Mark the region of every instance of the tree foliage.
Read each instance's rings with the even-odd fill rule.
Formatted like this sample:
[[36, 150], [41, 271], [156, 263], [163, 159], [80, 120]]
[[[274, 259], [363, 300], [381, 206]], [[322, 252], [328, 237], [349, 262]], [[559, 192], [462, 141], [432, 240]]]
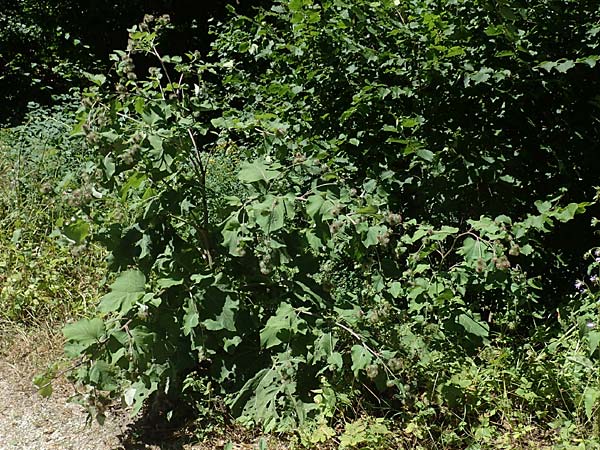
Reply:
[[[229, 0], [219, 0], [200, 3], [190, 0], [171, 1], [163, 0], [117, 2], [106, 0], [87, 2], [72, 0], [57, 2], [53, 0], [4, 0], [0, 13], [0, 94], [4, 100], [0, 108], [0, 123], [17, 125], [26, 115], [28, 102], [47, 104], [57, 101], [57, 96], [67, 93], [70, 89], [85, 86], [87, 82], [85, 72], [105, 72], [111, 66], [108, 57], [115, 48], [122, 48], [127, 42], [127, 28], [141, 21], [145, 13], [158, 15], [169, 14], [174, 25], [167, 46], [171, 51], [205, 50], [209, 47], [210, 41], [207, 34], [209, 21], [223, 16]], [[240, 10], [249, 10], [262, 0], [251, 0], [239, 5]]]

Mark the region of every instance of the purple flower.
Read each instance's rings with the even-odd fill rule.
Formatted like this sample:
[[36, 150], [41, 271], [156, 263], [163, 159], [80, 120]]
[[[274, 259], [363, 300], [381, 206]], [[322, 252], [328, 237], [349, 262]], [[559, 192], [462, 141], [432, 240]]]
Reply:
[[598, 282], [598, 277], [597, 275], [593, 275], [589, 277], [591, 278], [589, 279], [591, 283], [595, 283], [594, 284]]
[[585, 288], [585, 284], [581, 280], [577, 280], [575, 283], [575, 288], [580, 292], [584, 292]]
[[586, 324], [587, 328], [592, 329], [596, 327], [596, 324], [593, 322], [587, 322]]

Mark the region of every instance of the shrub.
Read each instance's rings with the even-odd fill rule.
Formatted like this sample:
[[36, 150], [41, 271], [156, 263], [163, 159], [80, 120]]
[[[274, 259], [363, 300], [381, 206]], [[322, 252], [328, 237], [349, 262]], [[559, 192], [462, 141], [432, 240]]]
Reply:
[[[590, 146], [597, 131], [577, 121], [581, 114], [598, 115], [578, 91], [578, 82], [596, 83], [592, 13], [583, 6], [554, 10], [541, 1], [525, 8], [512, 1], [495, 6], [486, 2], [355, 2], [297, 0], [278, 4], [254, 17], [235, 16], [216, 29], [212, 55], [161, 56], [158, 41], [168, 22], [151, 18], [130, 30], [130, 47], [115, 54], [114, 78], [98, 76], [79, 115], [79, 130], [97, 150], [106, 192], [115, 192], [122, 215], [98, 215], [96, 234], [112, 252], [111, 266], [118, 276], [98, 305], [98, 316], [65, 327], [69, 355], [85, 358], [74, 376], [92, 389], [91, 401], [103, 405], [102, 396], [121, 397], [136, 413], [152, 395], [172, 406], [190, 379], [210, 380], [238, 421], [270, 430], [289, 430], [312, 423], [326, 423], [353, 404], [404, 420], [416, 437], [425, 423], [432, 436], [453, 429], [445, 438], [449, 446], [466, 439], [494, 441], [500, 425], [529, 416], [542, 422], [551, 416], [578, 417], [583, 373], [544, 347], [548, 341], [569, 342], [555, 311], [568, 306], [573, 296], [569, 273], [560, 260], [576, 261], [577, 247], [547, 251], [545, 238], [592, 207]], [[156, 57], [156, 67], [138, 74], [133, 66], [133, 56]], [[566, 24], [554, 36], [543, 24], [552, 17]], [[566, 166], [578, 172], [582, 181], [567, 177]], [[584, 364], [595, 369], [595, 349]], [[586, 405], [594, 404], [592, 391], [584, 391]], [[562, 112], [547, 115], [548, 101]], [[328, 408], [320, 402], [327, 389]], [[557, 55], [556, 39], [565, 44]]]

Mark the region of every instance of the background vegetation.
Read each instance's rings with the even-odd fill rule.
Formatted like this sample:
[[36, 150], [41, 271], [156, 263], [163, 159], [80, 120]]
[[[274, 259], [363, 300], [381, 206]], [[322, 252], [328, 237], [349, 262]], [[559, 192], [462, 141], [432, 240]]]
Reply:
[[[34, 77], [22, 68], [54, 57], [66, 62], [56, 85], [39, 76], [39, 89], [16, 97], [6, 119], [22, 124], [4, 132], [7, 225], [0, 262], [7, 269], [0, 300], [11, 321], [85, 314], [85, 318], [64, 328], [68, 355], [81, 361], [72, 377], [88, 389], [84, 400], [100, 420], [108, 403], [116, 398], [132, 410], [174, 421], [193, 415], [200, 431], [216, 418], [293, 436], [299, 446], [337, 445], [341, 448], [509, 448], [550, 445], [560, 448], [596, 448], [598, 444], [599, 367], [597, 198], [599, 93], [599, 7], [581, 2], [395, 1], [293, 0], [233, 11], [215, 4], [210, 30], [205, 16], [156, 3], [136, 26], [124, 7], [113, 14], [118, 31], [130, 26], [126, 46], [90, 32], [83, 21], [68, 7], [44, 12], [18, 2], [5, 17], [37, 25], [57, 39], [53, 16], [85, 52], [66, 54], [67, 45], [47, 46], [39, 56], [26, 55], [5, 30], [8, 87], [27, 86]], [[36, 106], [23, 117], [18, 102], [43, 99], [47, 89], [71, 90], [70, 97], [54, 97], [52, 109]], [[90, 305], [101, 273], [99, 243], [107, 250], [108, 293]], [[92, 288], [65, 304], [67, 278]], [[39, 274], [26, 252], [51, 253], [43, 261], [48, 280]], [[118, 47], [107, 62], [103, 55]]]
[[57, 227], [75, 221], [80, 201], [89, 201], [92, 194], [83, 185], [82, 180], [86, 179], [93, 156], [81, 140], [70, 138], [70, 131], [75, 122], [71, 98], [64, 98], [65, 103], [45, 108], [33, 104], [23, 123], [11, 129], [3, 130], [0, 139], [2, 154], [0, 189], [1, 242], [0, 261], [0, 322], [18, 322], [32, 325], [47, 324], [90, 313], [98, 294], [100, 281], [105, 274], [103, 260], [104, 252], [96, 245], [70, 245], [66, 238], [61, 239]]

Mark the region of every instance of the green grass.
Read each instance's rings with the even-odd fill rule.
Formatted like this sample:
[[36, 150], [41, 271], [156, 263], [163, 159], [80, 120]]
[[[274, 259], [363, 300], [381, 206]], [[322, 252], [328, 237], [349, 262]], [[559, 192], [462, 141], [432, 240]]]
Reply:
[[61, 238], [56, 229], [57, 221], [68, 220], [75, 212], [69, 192], [77, 188], [80, 172], [86, 161], [85, 151], [80, 141], [68, 137], [71, 124], [69, 107], [58, 107], [51, 111], [39, 109], [32, 112], [28, 121], [17, 128], [0, 130], [0, 320], [28, 324], [63, 322], [68, 319], [84, 315], [93, 309], [101, 279], [105, 276], [104, 252], [100, 247], [88, 244], [76, 245]]

